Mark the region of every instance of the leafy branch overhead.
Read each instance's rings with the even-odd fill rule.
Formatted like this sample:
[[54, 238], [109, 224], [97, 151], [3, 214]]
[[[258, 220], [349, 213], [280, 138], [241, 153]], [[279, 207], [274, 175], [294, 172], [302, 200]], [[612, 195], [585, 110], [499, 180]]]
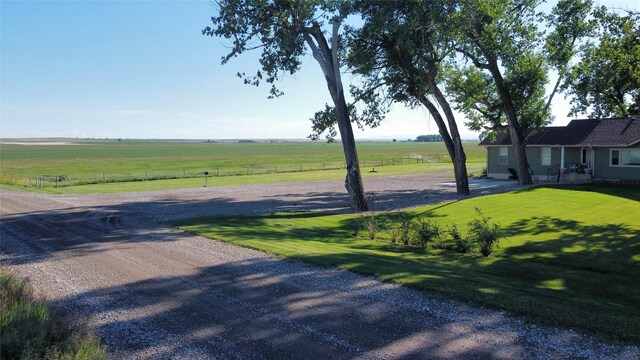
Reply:
[[[577, 50], [578, 44], [590, 35], [592, 27], [588, 20], [592, 4], [591, 0], [559, 0], [549, 15], [539, 11], [542, 0], [464, 0], [459, 2], [460, 7], [451, 21], [458, 30], [459, 42], [455, 45], [459, 56], [450, 64], [447, 91], [456, 104], [456, 109], [466, 115], [469, 120], [468, 125], [471, 129], [483, 132], [483, 136], [494, 136], [496, 132], [506, 131], [509, 135], [517, 163], [520, 184], [530, 184], [532, 180], [526, 153], [527, 137], [552, 121], [551, 104], [561, 85], [567, 78], [570, 61]], [[552, 70], [556, 73], [557, 79], [551, 91], [547, 93], [546, 88], [550, 81], [549, 74]]]
[[259, 61], [261, 68], [252, 76], [248, 76], [244, 73], [237, 74], [246, 84], [257, 85], [263, 80], [271, 85], [271, 97], [276, 97], [284, 94], [275, 85], [276, 80], [280, 79], [284, 73], [293, 74], [300, 69], [301, 59], [305, 52], [305, 44], [302, 30], [312, 26], [320, 26], [311, 22], [313, 7], [307, 2], [295, 2], [286, 6], [279, 6], [280, 2], [266, 3], [261, 1], [227, 0], [223, 2], [217, 2], [218, 15], [210, 18], [214, 27], [208, 26], [202, 30], [203, 35], [220, 37], [232, 40], [231, 52], [222, 57], [222, 64], [226, 64], [230, 60], [247, 51], [262, 49]]
[[640, 114], [640, 13], [636, 12], [616, 13], [609, 12], [603, 7], [595, 9], [593, 22], [596, 41], [585, 44], [581, 50], [579, 62], [569, 70], [569, 79], [563, 88], [571, 98], [572, 108], [570, 115], [584, 114], [589, 112], [591, 117], [598, 118], [613, 116], [627, 116]]
[[[345, 185], [348, 191], [352, 208], [363, 211], [368, 209], [364, 193], [350, 115], [354, 109], [346, 104], [340, 71], [343, 42], [340, 34], [343, 21], [352, 12], [351, 3], [347, 1], [265, 0], [261, 1], [243, 0], [221, 0], [216, 3], [218, 10], [218, 15], [211, 18], [213, 25], [202, 30], [204, 35], [223, 37], [232, 41], [231, 51], [222, 58], [222, 64], [247, 51], [261, 49], [260, 68], [253, 77], [242, 73], [238, 74], [246, 84], [258, 86], [263, 80], [271, 85], [270, 98], [284, 95], [274, 84], [286, 74], [293, 74], [298, 71], [308, 48], [322, 71], [333, 104], [318, 112], [314, 118], [314, 132], [329, 130], [329, 139], [333, 139], [339, 131], [342, 141], [347, 170]], [[326, 33], [332, 34], [328, 39]]]

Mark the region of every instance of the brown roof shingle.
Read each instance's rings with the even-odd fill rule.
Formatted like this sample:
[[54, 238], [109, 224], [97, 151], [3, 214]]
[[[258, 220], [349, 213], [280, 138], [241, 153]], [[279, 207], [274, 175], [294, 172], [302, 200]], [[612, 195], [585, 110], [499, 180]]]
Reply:
[[640, 141], [640, 117], [634, 117], [609, 119], [601, 120], [599, 126], [597, 126], [581, 144], [587, 146], [629, 146], [639, 141]]

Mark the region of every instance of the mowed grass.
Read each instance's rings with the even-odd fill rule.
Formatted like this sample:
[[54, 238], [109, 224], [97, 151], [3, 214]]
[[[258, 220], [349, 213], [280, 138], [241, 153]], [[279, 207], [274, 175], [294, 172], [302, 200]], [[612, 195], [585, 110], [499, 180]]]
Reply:
[[[190, 141], [78, 141], [73, 145], [22, 145], [0, 144], [0, 184], [19, 189], [30, 182], [34, 191], [35, 177], [43, 175], [65, 175], [68, 179], [56, 191], [54, 182], [44, 182], [45, 192], [62, 193], [92, 193], [126, 191], [139, 191], [204, 186], [203, 172], [208, 171], [210, 175], [208, 181], [210, 186], [223, 186], [232, 184], [262, 183], [332, 179], [344, 178], [342, 145], [316, 142], [252, 143], [206, 143]], [[441, 143], [364, 142], [357, 144], [363, 175], [394, 175], [447, 170], [453, 169], [445, 148]], [[474, 142], [468, 142], [467, 149], [470, 171], [478, 171], [485, 165], [486, 151]], [[374, 166], [379, 173], [367, 174]], [[417, 158], [425, 158], [424, 162], [418, 163]]]
[[180, 228], [212, 238], [262, 250], [289, 259], [301, 260], [324, 266], [335, 266], [405, 285], [434, 294], [489, 306], [550, 324], [569, 327], [640, 344], [640, 189], [591, 186], [568, 187], [540, 187], [502, 194], [486, 196], [412, 210], [414, 215], [432, 219], [442, 226], [456, 224], [465, 235], [467, 223], [475, 216], [475, 206], [501, 225], [508, 236], [492, 256], [465, 255], [446, 250], [412, 248], [390, 244], [387, 233], [382, 233], [377, 240], [369, 240], [364, 234], [356, 238], [352, 234], [352, 224], [356, 215], [328, 215], [313, 213], [281, 213], [256, 217], [222, 217], [192, 220], [178, 224]]

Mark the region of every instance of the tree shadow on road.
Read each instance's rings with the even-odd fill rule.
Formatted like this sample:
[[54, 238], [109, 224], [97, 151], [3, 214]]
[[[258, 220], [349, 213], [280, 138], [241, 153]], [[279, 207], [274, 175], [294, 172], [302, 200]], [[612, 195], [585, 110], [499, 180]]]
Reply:
[[425, 299], [417, 293], [336, 270], [320, 270], [295, 262], [285, 262], [265, 257], [201, 267], [195, 273], [182, 276], [157, 277], [82, 293], [57, 301], [58, 306], [78, 308], [86, 315], [96, 319], [98, 331], [108, 345], [120, 358], [148, 354], [155, 358], [176, 357], [273, 358], [351, 358], [359, 356], [374, 356], [384, 358], [463, 358], [471, 356], [475, 358], [520, 357], [523, 350], [519, 339], [501, 336], [500, 329], [506, 319], [492, 312], [478, 310], [471, 315], [477, 316], [476, 323], [466, 321], [462, 313], [457, 321], [456, 312], [472, 311], [462, 305]]
[[[239, 200], [229, 197], [220, 197], [202, 200], [192, 200], [186, 201], [168, 196], [151, 201], [130, 201], [112, 205], [67, 207], [46, 211], [34, 211], [3, 216], [0, 231], [3, 240], [0, 244], [0, 251], [3, 255], [3, 261], [9, 264], [22, 264], [39, 262], [49, 258], [55, 254], [62, 253], [66, 256], [83, 256], [104, 251], [107, 244], [123, 244], [134, 242], [174, 241], [182, 236], [180, 233], [167, 232], [165, 227], [175, 220], [218, 215], [254, 215], [281, 212], [317, 210], [333, 213], [349, 213], [348, 202], [343, 193], [327, 192], [314, 192], [316, 193], [290, 194], [274, 198], [266, 197], [253, 200]], [[430, 198], [424, 198], [422, 190], [399, 190], [376, 194], [378, 210], [387, 210], [402, 206], [428, 204], [432, 201], [440, 201], [455, 195], [450, 192], [432, 192]], [[38, 194], [29, 194], [34, 202], [38, 202]]]

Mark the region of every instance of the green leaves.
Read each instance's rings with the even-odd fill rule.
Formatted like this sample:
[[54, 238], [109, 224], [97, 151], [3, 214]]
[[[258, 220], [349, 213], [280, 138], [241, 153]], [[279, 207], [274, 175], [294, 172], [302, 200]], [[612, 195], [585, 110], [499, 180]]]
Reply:
[[595, 44], [589, 43], [582, 48], [581, 61], [570, 69], [568, 82], [563, 86], [572, 97], [572, 109], [570, 115], [575, 115], [590, 112], [591, 117], [627, 116], [640, 114], [640, 14], [631, 12], [624, 14], [609, 12], [604, 7], [596, 9], [593, 13], [597, 26], [597, 31], [599, 42]]
[[278, 90], [274, 83], [285, 74], [293, 74], [299, 70], [302, 58], [306, 51], [303, 34], [306, 28], [310, 26], [313, 19], [315, 3], [310, 1], [269, 1], [239, 0], [226, 0], [218, 2], [218, 15], [211, 18], [212, 24], [202, 30], [203, 35], [222, 38], [231, 40], [232, 44], [230, 52], [221, 58], [224, 65], [233, 58], [247, 51], [260, 49], [262, 51], [259, 61], [262, 70], [251, 76], [246, 76], [244, 72], [239, 74], [246, 84], [258, 86], [262, 80], [271, 84], [270, 97], [282, 96], [282, 92]]

